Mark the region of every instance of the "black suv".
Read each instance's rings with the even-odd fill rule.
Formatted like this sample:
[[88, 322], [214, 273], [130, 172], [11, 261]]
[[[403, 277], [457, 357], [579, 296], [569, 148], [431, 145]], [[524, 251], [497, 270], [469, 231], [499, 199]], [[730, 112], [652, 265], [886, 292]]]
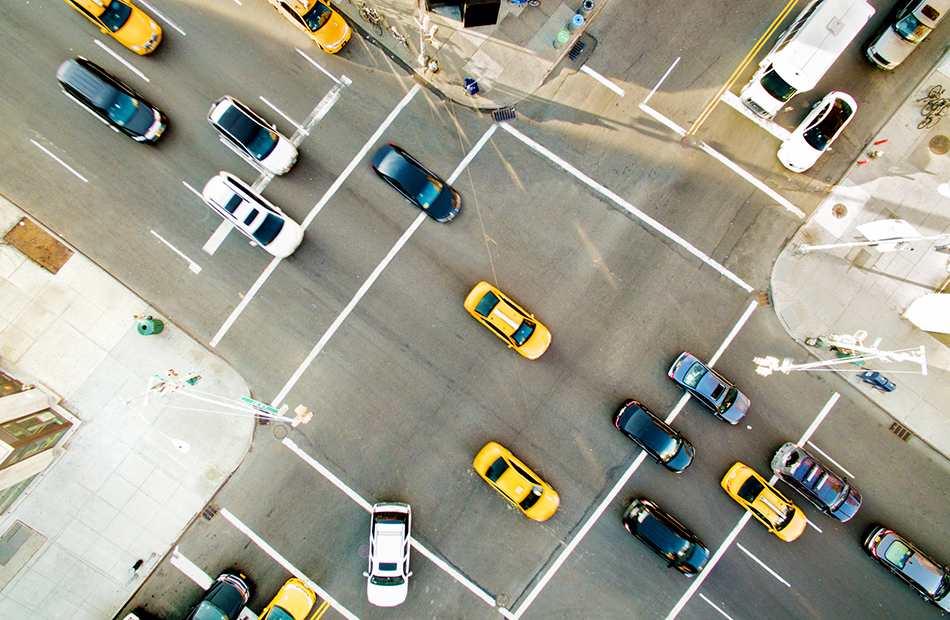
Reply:
[[614, 416], [615, 426], [625, 435], [632, 440], [658, 462], [671, 471], [681, 473], [692, 461], [695, 451], [691, 443], [636, 400], [628, 399], [621, 406]]
[[64, 93], [117, 132], [122, 132], [138, 142], [155, 143], [167, 127], [167, 119], [163, 113], [145, 100], [133, 90], [98, 65], [82, 57], [78, 57], [61, 63], [56, 75]]
[[843, 479], [832, 472], [802, 448], [792, 443], [785, 443], [776, 453], [771, 462], [772, 469], [782, 480], [797, 490], [821, 511], [839, 521], [844, 522], [852, 518], [860, 508], [862, 501], [861, 494]]
[[709, 551], [698, 538], [672, 517], [663, 511], [654, 503], [645, 499], [635, 499], [623, 514], [623, 525], [631, 533], [642, 541], [657, 554], [667, 560], [669, 567], [675, 568], [686, 576], [691, 577], [701, 572], [709, 559]]

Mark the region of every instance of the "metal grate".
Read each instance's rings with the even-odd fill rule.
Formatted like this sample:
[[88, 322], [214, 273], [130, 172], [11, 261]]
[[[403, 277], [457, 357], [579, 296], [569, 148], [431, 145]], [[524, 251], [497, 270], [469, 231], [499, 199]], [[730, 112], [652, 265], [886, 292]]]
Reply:
[[568, 55], [571, 61], [576, 61], [579, 56], [585, 51], [587, 47], [587, 43], [583, 41], [578, 40], [571, 49], [568, 53]]
[[516, 119], [516, 114], [513, 107], [501, 108], [503, 109], [495, 110], [492, 114], [493, 120], [496, 122], [503, 122]]
[[768, 291], [759, 292], [757, 298], [759, 307], [771, 306], [772, 303], [770, 290], [766, 290]]
[[895, 435], [904, 442], [908, 442], [914, 435], [911, 431], [899, 423], [894, 421], [889, 427], [889, 431]]
[[205, 507], [206, 508], [202, 511], [201, 515], [205, 520], [209, 521], [217, 514], [219, 509], [215, 506], [210, 504]]

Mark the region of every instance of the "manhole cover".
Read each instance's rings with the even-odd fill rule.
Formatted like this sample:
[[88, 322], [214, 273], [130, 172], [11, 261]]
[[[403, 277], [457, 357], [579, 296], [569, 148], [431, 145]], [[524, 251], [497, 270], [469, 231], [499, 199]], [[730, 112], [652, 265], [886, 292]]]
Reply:
[[943, 135], [937, 135], [930, 140], [929, 147], [934, 154], [942, 155], [950, 151], [950, 138]]
[[507, 607], [509, 601], [509, 597], [505, 594], [498, 594], [495, 599], [495, 603], [497, 607], [503, 607], [501, 608]]
[[360, 558], [364, 559], [368, 559], [369, 553], [369, 547], [366, 543], [358, 547], [358, 554]]
[[837, 219], [841, 219], [845, 217], [848, 212], [846, 207], [844, 204], [838, 203], [833, 206], [831, 211], [833, 216]]
[[694, 143], [692, 136], [686, 135], [681, 138], [680, 143], [683, 148], [690, 148]]
[[276, 439], [281, 440], [288, 436], [288, 429], [286, 426], [281, 424], [274, 427], [272, 432]]

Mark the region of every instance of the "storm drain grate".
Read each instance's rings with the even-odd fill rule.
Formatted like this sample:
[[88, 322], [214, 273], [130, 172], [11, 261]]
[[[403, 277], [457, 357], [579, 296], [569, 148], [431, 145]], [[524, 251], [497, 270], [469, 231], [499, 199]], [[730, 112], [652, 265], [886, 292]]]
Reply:
[[899, 423], [894, 421], [889, 427], [889, 431], [905, 442], [908, 442], [914, 435], [911, 431]]
[[576, 61], [579, 56], [585, 51], [587, 47], [587, 43], [583, 41], [578, 40], [571, 49], [568, 53], [568, 55], [571, 61]]
[[206, 508], [202, 511], [201, 515], [205, 520], [209, 521], [217, 514], [219, 509], [215, 506], [210, 504], [205, 507]]
[[493, 120], [496, 122], [503, 122], [516, 119], [516, 114], [513, 107], [508, 107], [501, 109], [497, 110], [492, 113]]

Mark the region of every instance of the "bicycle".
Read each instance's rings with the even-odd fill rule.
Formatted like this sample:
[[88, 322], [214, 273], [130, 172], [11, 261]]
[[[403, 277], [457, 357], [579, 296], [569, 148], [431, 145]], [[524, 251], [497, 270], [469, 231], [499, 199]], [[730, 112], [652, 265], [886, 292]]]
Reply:
[[367, 6], [365, 2], [361, 2], [358, 4], [359, 8], [359, 14], [362, 19], [372, 25], [378, 36], [382, 36], [383, 31], [382, 22], [382, 17], [375, 8]]
[[950, 107], [950, 98], [944, 97], [945, 89], [940, 85], [936, 85], [931, 88], [926, 96], [918, 99], [917, 102], [924, 102], [920, 113], [925, 117], [918, 125], [918, 129], [923, 129], [931, 127], [937, 124]]
[[395, 26], [390, 25], [388, 30], [394, 40], [404, 45], [409, 52], [412, 53], [412, 49], [407, 36], [402, 34], [397, 30]]

